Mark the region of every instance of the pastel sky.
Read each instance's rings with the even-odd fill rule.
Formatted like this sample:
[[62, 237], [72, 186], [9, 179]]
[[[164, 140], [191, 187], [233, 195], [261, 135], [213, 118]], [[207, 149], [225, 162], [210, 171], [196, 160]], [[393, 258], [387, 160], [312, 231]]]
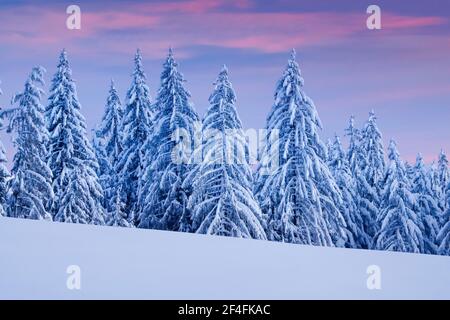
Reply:
[[[322, 134], [324, 141], [336, 133], [342, 135], [351, 114], [355, 115], [358, 125], [362, 125], [371, 109], [375, 109], [386, 146], [390, 138], [396, 138], [402, 157], [413, 162], [418, 151], [431, 163], [442, 148], [450, 154], [450, 2], [446, 0], [411, 1], [403, 0], [301, 0], [240, 0], [98, 1], [86, 0], [62, 1], [0, 0], [0, 77], [4, 94], [0, 99], [0, 106], [8, 106], [11, 96], [22, 88], [26, 77], [35, 64], [47, 68], [47, 83], [55, 71], [58, 55], [62, 48], [67, 48], [82, 107], [90, 129], [99, 122], [103, 111], [110, 79], [114, 78], [123, 98], [130, 83], [133, 56], [137, 47], [141, 49], [152, 95], [156, 95], [162, 63], [169, 47], [173, 47], [192, 96], [192, 101], [200, 115], [204, 114], [215, 77], [223, 64], [227, 64], [238, 99], [237, 108], [246, 128], [262, 128], [273, 101], [274, 88], [285, 67], [291, 48], [295, 48], [305, 81], [305, 91], [314, 100], [324, 127]], [[382, 11], [382, 30], [368, 30], [366, 26], [367, 8], [371, 4], [378, 4]], [[81, 7], [81, 30], [67, 30], [66, 25], [66, 7], [72, 3]], [[9, 136], [2, 132], [2, 138], [11, 158], [12, 150]]]

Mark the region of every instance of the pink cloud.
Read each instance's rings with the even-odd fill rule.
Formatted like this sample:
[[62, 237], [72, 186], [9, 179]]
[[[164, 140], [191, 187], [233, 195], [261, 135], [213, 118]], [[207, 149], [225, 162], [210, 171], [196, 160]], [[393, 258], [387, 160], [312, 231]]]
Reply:
[[[0, 42], [35, 48], [40, 44], [53, 44], [59, 47], [67, 45], [75, 46], [80, 51], [106, 50], [110, 52], [127, 52], [129, 47], [148, 47], [152, 55], [158, 55], [170, 45], [180, 48], [184, 55], [189, 56], [189, 46], [202, 45], [241, 49], [250, 49], [270, 53], [287, 51], [293, 47], [321, 46], [339, 42], [368, 31], [365, 26], [366, 14], [321, 12], [307, 13], [267, 13], [251, 12], [252, 2], [235, 0], [215, 0], [205, 1], [190, 0], [184, 1], [140, 4], [117, 8], [112, 7], [101, 11], [82, 11], [82, 29], [74, 31], [65, 29], [65, 21], [67, 17], [66, 12], [28, 6], [0, 11], [3, 31], [0, 31]], [[410, 30], [443, 24], [447, 20], [437, 17], [409, 17], [386, 13], [383, 17], [383, 31], [387, 34], [394, 33], [398, 30]], [[79, 45], [78, 40], [94, 41], [97, 46], [88, 50], [85, 43]], [[225, 12], [230, 7], [241, 9], [234, 12]]]
[[441, 17], [416, 17], [400, 16], [392, 14], [385, 14], [382, 19], [382, 28], [387, 29], [396, 29], [415, 28], [435, 26], [442, 25], [448, 22], [448, 20]]
[[155, 4], [151, 4], [137, 5], [135, 7], [145, 11], [147, 13], [160, 13], [188, 13], [192, 14], [205, 13], [212, 12], [225, 7], [234, 7], [240, 9], [244, 9], [248, 8], [252, 6], [252, 2], [249, 0], [187, 0], [189, 1], [166, 2], [160, 2]]

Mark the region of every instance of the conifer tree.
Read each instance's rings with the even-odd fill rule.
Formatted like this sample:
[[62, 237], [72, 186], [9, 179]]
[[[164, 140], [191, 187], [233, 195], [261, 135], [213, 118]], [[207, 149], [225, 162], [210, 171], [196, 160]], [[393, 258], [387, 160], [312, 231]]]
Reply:
[[[6, 166], [7, 160], [6, 153], [2, 142], [0, 140], [0, 216], [2, 216], [6, 215], [5, 204], [6, 200], [7, 188], [7, 183], [8, 179], [10, 176], [10, 174]], [[0, 116], [0, 130], [3, 129], [3, 116]], [[3, 93], [0, 87], [0, 95], [4, 94]], [[0, 83], [1, 85], [1, 80]]]
[[380, 211], [383, 178], [385, 169], [385, 163], [382, 136], [377, 126], [375, 114], [372, 110], [369, 115], [369, 118], [364, 127], [361, 133], [360, 148], [361, 155], [358, 161], [357, 183], [358, 199], [358, 208], [364, 222], [366, 232], [370, 237], [374, 237], [380, 227], [376, 222], [380, 220], [377, 217]]
[[183, 182], [191, 166], [189, 162], [194, 146], [194, 139], [196, 132], [196, 125], [199, 120], [197, 114], [189, 100], [191, 95], [184, 87], [184, 77], [178, 70], [178, 65], [174, 58], [172, 49], [170, 49], [161, 74], [161, 83], [155, 105], [154, 129], [149, 141], [146, 145], [146, 157], [149, 162], [145, 176], [146, 180], [141, 197], [145, 202], [141, 217], [139, 226], [143, 228], [153, 228], [176, 231], [191, 232], [191, 213], [187, 206], [190, 190], [183, 187]]
[[414, 193], [416, 200], [416, 206], [415, 211], [422, 222], [422, 232], [424, 240], [424, 249], [423, 253], [431, 254], [435, 254], [437, 250], [436, 242], [436, 238], [439, 231], [439, 225], [438, 220], [441, 212], [439, 208], [437, 199], [435, 195], [429, 173], [425, 165], [421, 154], [418, 154], [415, 165], [413, 169], [412, 188], [412, 192]]
[[347, 159], [347, 155], [344, 150], [341, 143], [340, 138], [336, 135], [332, 144], [329, 157], [330, 158], [329, 165], [331, 171], [341, 192], [343, 200], [339, 208], [346, 222], [347, 240], [344, 246], [351, 248], [366, 248], [370, 245], [371, 241], [370, 237], [365, 233], [363, 221], [359, 214], [356, 199], [356, 183], [352, 175], [350, 167]]
[[438, 254], [450, 256], [450, 182], [446, 188], [445, 196], [446, 204], [446, 208], [443, 215], [443, 225], [437, 237], [437, 242], [439, 246], [438, 249]]
[[193, 192], [190, 197], [188, 207], [192, 211], [193, 231], [199, 233], [247, 238], [266, 239], [265, 231], [262, 225], [262, 215], [258, 204], [253, 195], [251, 187], [253, 179], [247, 156], [248, 146], [235, 105], [236, 99], [235, 93], [229, 80], [227, 69], [224, 65], [215, 84], [215, 88], [209, 99], [210, 105], [203, 121], [202, 131], [203, 137], [199, 152], [202, 152], [201, 164], [190, 173], [184, 183], [193, 186]]
[[16, 132], [14, 143], [17, 150], [13, 160], [12, 179], [9, 183], [9, 188], [7, 196], [7, 215], [11, 217], [41, 220], [53, 220], [48, 207], [53, 197], [52, 184], [52, 174], [46, 162], [47, 154], [48, 133], [44, 118], [44, 108], [41, 102], [44, 91], [40, 86], [44, 85], [43, 77], [45, 70], [41, 67], [35, 67], [26, 81], [24, 91], [14, 96], [12, 101], [19, 106], [6, 111], [5, 115], [9, 118], [8, 132]]
[[111, 226], [128, 227], [134, 227], [127, 220], [128, 216], [125, 210], [125, 204], [123, 200], [122, 187], [122, 183], [121, 185], [118, 181], [114, 184], [114, 188], [111, 189], [113, 193], [110, 199], [109, 204], [110, 211], [108, 213], [109, 221], [108, 219], [107, 224]]
[[124, 205], [125, 205], [124, 211], [128, 215], [127, 220], [132, 224], [138, 224], [137, 219], [141, 210], [138, 206], [139, 196], [141, 193], [140, 178], [144, 173], [143, 169], [145, 160], [143, 147], [148, 137], [152, 127], [151, 112], [151, 99], [149, 89], [146, 83], [146, 76], [143, 68], [141, 52], [138, 50], [134, 59], [134, 70], [132, 78], [132, 83], [127, 93], [125, 110], [123, 115], [122, 130], [123, 134], [122, 145], [123, 150], [121, 153], [115, 169], [119, 173]]
[[[328, 246], [338, 245], [345, 242], [346, 233], [344, 228], [345, 222], [338, 208], [342, 201], [341, 194], [331, 173], [326, 164], [326, 147], [318, 136], [321, 125], [314, 103], [303, 91], [304, 82], [295, 58], [295, 51], [293, 50], [283, 77], [278, 82], [275, 94], [275, 102], [268, 117], [266, 145], [260, 160], [261, 164], [258, 170], [258, 179], [255, 190], [263, 212], [268, 216], [267, 225], [267, 235], [270, 240], [306, 244]], [[264, 166], [271, 166], [275, 159], [276, 164], [267, 175]], [[273, 133], [278, 133], [278, 138], [272, 141]], [[273, 149], [280, 150], [274, 156]]]
[[436, 171], [436, 188], [439, 200], [439, 206], [442, 211], [444, 211], [446, 206], [446, 201], [445, 196], [446, 188], [450, 180], [449, 163], [446, 156], [445, 151], [441, 150], [438, 161]]
[[[118, 203], [121, 209], [120, 220], [125, 214], [125, 206], [123, 196], [121, 191], [122, 189], [119, 178], [120, 173], [118, 169], [118, 163], [122, 155], [122, 131], [121, 133], [123, 113], [119, 97], [113, 81], [111, 81], [110, 87], [104, 114], [100, 125], [95, 132], [94, 141], [94, 147], [100, 167], [98, 173], [104, 193], [104, 206], [106, 210], [108, 219], [107, 224], [120, 224], [121, 226], [130, 225], [122, 222], [109, 221], [116, 216]], [[116, 199], [117, 195], [122, 199]]]
[[420, 218], [415, 211], [415, 196], [411, 193], [409, 183], [404, 165], [397, 150], [396, 144], [392, 139], [389, 146], [389, 158], [390, 162], [384, 178], [384, 188], [381, 200], [381, 210], [377, 222], [381, 227], [375, 237], [374, 244], [374, 249], [383, 250], [418, 253], [423, 252], [424, 242]]
[[363, 156], [360, 147], [361, 137], [361, 133], [359, 129], [355, 127], [355, 119], [352, 115], [349, 120], [349, 126], [345, 130], [345, 134], [349, 139], [349, 143], [347, 153], [346, 155], [348, 164], [353, 175], [355, 176], [357, 170], [361, 163], [360, 157]]
[[64, 49], [60, 55], [57, 70], [53, 78], [48, 103], [45, 112], [45, 116], [50, 139], [48, 145], [48, 164], [53, 176], [52, 184], [54, 196], [51, 212], [55, 221], [79, 223], [104, 224], [102, 201], [103, 192], [97, 177], [98, 163], [91, 144], [87, 138], [85, 120], [80, 111], [81, 106], [78, 100], [76, 87], [69, 64], [66, 51]]

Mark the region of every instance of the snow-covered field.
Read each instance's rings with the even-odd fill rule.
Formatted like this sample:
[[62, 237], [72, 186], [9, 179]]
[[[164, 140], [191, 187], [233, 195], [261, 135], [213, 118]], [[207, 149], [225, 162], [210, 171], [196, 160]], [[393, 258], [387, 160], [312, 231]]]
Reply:
[[[56, 223], [6, 218], [0, 218], [0, 298], [78, 299], [82, 298], [191, 299], [295, 299], [326, 298], [384, 299], [401, 298], [450, 299], [450, 257], [315, 247], [259, 241], [149, 230], [105, 227]], [[379, 266], [381, 273], [381, 290], [369, 290], [367, 286], [367, 268], [372, 265]], [[81, 290], [69, 290], [66, 283], [69, 276], [66, 269], [73, 264], [80, 267]]]

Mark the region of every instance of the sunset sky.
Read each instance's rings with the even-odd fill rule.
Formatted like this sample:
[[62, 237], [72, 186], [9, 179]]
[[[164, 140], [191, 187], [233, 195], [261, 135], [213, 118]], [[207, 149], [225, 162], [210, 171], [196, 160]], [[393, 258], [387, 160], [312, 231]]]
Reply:
[[[21, 89], [33, 65], [43, 65], [47, 70], [47, 85], [55, 71], [58, 55], [62, 48], [67, 49], [82, 106], [89, 128], [93, 128], [99, 121], [103, 112], [110, 79], [114, 78], [123, 100], [130, 81], [134, 52], [140, 47], [144, 58], [144, 63], [153, 99], [156, 95], [162, 64], [169, 47], [173, 47], [196, 109], [203, 117], [212, 85], [223, 64], [227, 64], [238, 99], [237, 107], [245, 128], [263, 128], [272, 103], [275, 86], [285, 67], [291, 49], [295, 47], [305, 82], [305, 91], [314, 100], [323, 124], [323, 141], [335, 134], [342, 135], [350, 115], [354, 114], [358, 125], [362, 125], [371, 109], [375, 109], [386, 146], [390, 138], [396, 138], [402, 157], [413, 162], [418, 151], [429, 162], [436, 158], [441, 148], [450, 153], [450, 2], [446, 0], [409, 1], [313, 0], [275, 0], [267, 1], [245, 0], [127, 1], [34, 1], [0, 0], [0, 79], [4, 95], [0, 97], [0, 106], [7, 107], [13, 94]], [[382, 12], [382, 30], [368, 30], [366, 26], [367, 8], [371, 4], [380, 5]], [[81, 30], [67, 30], [66, 25], [66, 7], [72, 3], [81, 7]], [[10, 158], [12, 153], [10, 138], [3, 132], [2, 137]]]

